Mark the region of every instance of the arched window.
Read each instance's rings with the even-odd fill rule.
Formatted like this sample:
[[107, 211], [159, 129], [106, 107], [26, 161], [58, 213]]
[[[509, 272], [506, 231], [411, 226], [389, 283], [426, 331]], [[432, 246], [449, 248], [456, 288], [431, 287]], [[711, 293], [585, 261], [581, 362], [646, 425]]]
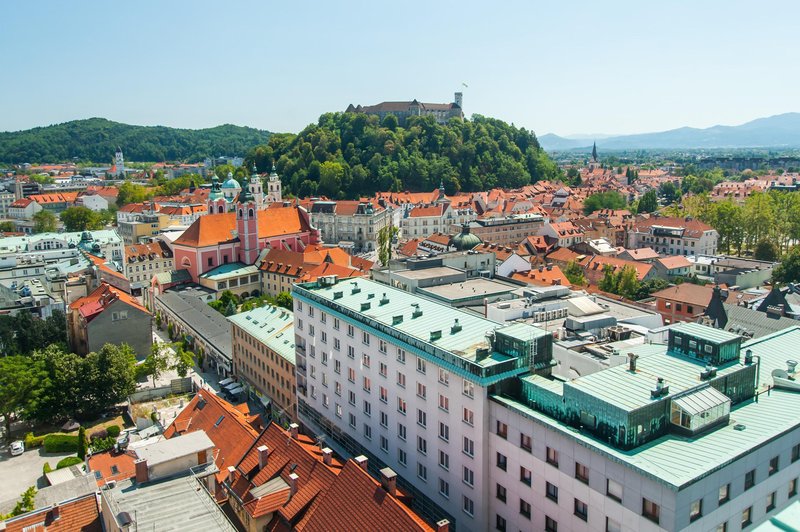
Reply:
[[191, 266], [191, 262], [189, 258], [184, 256], [181, 262], [182, 267], [186, 268], [190, 268]]
[[251, 218], [254, 217], [254, 211], [251, 207], [248, 212], [248, 216]]
[[209, 214], [213, 214], [214, 212], [214, 208], [212, 204], [209, 208]]
[[240, 208], [238, 212], [239, 218], [242, 218], [243, 216], [243, 210], [241, 209]]

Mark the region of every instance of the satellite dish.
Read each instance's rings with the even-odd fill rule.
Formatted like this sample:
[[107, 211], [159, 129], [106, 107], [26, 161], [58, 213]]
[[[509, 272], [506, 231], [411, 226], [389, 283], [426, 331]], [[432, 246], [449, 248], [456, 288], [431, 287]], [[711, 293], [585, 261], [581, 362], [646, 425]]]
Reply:
[[786, 379], [790, 378], [786, 370], [780, 369], [776, 369], [774, 370], [773, 370], [771, 375], [775, 380], [775, 378], [780, 379]]

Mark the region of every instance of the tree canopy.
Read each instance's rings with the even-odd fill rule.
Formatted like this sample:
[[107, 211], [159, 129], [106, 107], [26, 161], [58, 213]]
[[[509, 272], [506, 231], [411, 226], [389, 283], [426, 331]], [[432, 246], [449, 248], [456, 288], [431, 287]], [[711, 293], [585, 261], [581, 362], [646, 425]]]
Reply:
[[42, 210], [33, 215], [34, 226], [33, 230], [35, 233], [56, 232], [58, 219], [52, 212], [46, 210]]
[[377, 116], [355, 113], [327, 113], [320, 117], [318, 123], [310, 125], [297, 135], [274, 133], [266, 144], [255, 147], [247, 156], [247, 167], [254, 162], [261, 172], [269, 171], [274, 160], [287, 192], [301, 196], [323, 194], [335, 198], [357, 198], [380, 190], [397, 191], [430, 191], [443, 183], [447, 192], [486, 190], [495, 187], [515, 188], [543, 179], [559, 179], [562, 173], [540, 147], [534, 133], [498, 120], [476, 115], [470, 120], [452, 119], [445, 125], [438, 124], [432, 116], [409, 117], [401, 128], [396, 120], [386, 119], [381, 123]]
[[620, 209], [625, 208], [626, 204], [625, 198], [619, 192], [613, 191], [607, 191], [590, 195], [583, 201], [583, 208], [584, 214], [588, 215], [600, 209]]

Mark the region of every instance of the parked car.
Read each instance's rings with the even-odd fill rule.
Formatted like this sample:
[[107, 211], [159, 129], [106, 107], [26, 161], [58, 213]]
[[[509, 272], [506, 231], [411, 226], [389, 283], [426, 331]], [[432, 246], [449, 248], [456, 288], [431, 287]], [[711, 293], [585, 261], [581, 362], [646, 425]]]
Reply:
[[20, 455], [24, 453], [24, 445], [23, 441], [18, 440], [11, 443], [10, 448], [10, 453], [12, 456], [16, 456]]

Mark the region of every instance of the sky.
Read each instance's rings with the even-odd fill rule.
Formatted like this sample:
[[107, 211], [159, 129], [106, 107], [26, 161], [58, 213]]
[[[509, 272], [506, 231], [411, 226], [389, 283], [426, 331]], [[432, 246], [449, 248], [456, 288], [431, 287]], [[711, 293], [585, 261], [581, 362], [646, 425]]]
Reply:
[[139, 0], [122, 2], [25, 0], [0, 2], [0, 131], [12, 131], [95, 116], [132, 124], [200, 128], [229, 123], [282, 132], [298, 132], [325, 112], [343, 111], [350, 103], [368, 105], [393, 99], [451, 103], [454, 91], [464, 91], [464, 113], [496, 117], [541, 134], [622, 134], [664, 130], [684, 126], [734, 125], [765, 116], [800, 110], [797, 27], [800, 2], [717, 0], [544, 2], [540, 1], [290, 1]]

